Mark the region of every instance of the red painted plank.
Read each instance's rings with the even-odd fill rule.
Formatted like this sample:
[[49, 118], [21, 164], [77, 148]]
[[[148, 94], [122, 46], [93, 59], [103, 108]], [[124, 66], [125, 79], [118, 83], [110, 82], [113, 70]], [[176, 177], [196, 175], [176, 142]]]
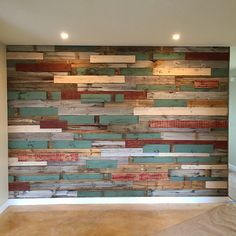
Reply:
[[194, 83], [194, 88], [218, 88], [219, 86], [219, 81], [215, 80], [208, 81], [200, 80], [195, 80]]
[[133, 173], [113, 173], [112, 176], [112, 180], [121, 181], [135, 181], [158, 180], [168, 180], [168, 173], [166, 172], [159, 172], [157, 173], [137, 173], [139, 174]]
[[71, 64], [65, 63], [44, 63], [26, 64], [22, 64], [18, 63], [20, 64], [16, 64], [16, 71], [33, 72], [70, 72], [71, 70]]
[[60, 153], [62, 152], [55, 153], [44, 152], [40, 153], [24, 153], [26, 154], [21, 153], [17, 155], [19, 161], [42, 161], [55, 162], [74, 161], [78, 161], [79, 157], [79, 154], [77, 153]]
[[154, 120], [150, 121], [149, 122], [149, 127], [154, 128], [227, 128], [228, 126], [228, 121], [226, 120]]
[[229, 53], [219, 53], [211, 52], [213, 53], [197, 52], [187, 52], [186, 55], [186, 60], [229, 60]]
[[62, 94], [61, 95], [62, 99], [80, 99], [81, 94], [110, 94], [113, 96], [117, 94], [123, 94], [125, 99], [146, 99], [147, 97], [147, 91], [85, 91], [67, 90], [62, 90]]
[[68, 125], [68, 122], [67, 121], [63, 121], [54, 119], [55, 120], [41, 120], [40, 123], [40, 128], [58, 128], [67, 129]]
[[14, 183], [9, 183], [9, 191], [28, 191], [30, 190], [30, 186], [29, 182], [12, 182]]
[[125, 147], [128, 148], [142, 148], [144, 145], [149, 144], [171, 144], [169, 145], [178, 144], [210, 144], [214, 145], [214, 148], [219, 149], [227, 149], [228, 147], [228, 142], [226, 141], [220, 141], [202, 140], [161, 140], [157, 139], [155, 140], [151, 139], [153, 140], [125, 140]]

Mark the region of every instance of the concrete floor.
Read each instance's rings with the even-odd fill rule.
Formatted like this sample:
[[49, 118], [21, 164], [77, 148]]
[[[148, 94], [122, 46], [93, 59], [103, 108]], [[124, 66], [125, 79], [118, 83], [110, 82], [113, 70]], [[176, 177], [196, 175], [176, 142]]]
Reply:
[[74, 205], [40, 206], [19, 206], [9, 207], [0, 217], [0, 236], [34, 236], [38, 235], [47, 236], [100, 236], [153, 236], [162, 230], [196, 216], [209, 210], [219, 205], [219, 204], [157, 204], [153, 205]]

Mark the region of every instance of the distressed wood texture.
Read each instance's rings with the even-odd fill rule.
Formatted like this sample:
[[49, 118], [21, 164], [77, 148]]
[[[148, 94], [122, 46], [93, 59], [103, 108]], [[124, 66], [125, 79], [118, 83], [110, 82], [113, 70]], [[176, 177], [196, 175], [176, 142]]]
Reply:
[[228, 156], [228, 100], [229, 48], [223, 47], [155, 47], [65, 46], [9, 45], [7, 49], [8, 84], [9, 198], [87, 197], [144, 197], [167, 196], [227, 196]]
[[99, 83], [105, 84], [120, 83], [125, 83], [125, 77], [123, 76], [54, 76], [54, 83], [59, 83], [83, 84], [88, 84]]

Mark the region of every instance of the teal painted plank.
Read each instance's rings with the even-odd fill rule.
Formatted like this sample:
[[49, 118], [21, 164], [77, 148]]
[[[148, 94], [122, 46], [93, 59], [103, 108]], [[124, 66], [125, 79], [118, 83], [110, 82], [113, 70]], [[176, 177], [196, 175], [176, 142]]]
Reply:
[[12, 107], [9, 107], [8, 105], [8, 117], [10, 118], [14, 118], [17, 112], [17, 109]]
[[82, 138], [85, 139], [94, 139], [98, 140], [100, 139], [105, 140], [103, 139], [112, 140], [118, 140], [122, 139], [122, 134], [112, 133], [84, 133], [86, 134], [82, 134]]
[[104, 103], [105, 102], [104, 99], [81, 99], [81, 103], [85, 104], [88, 103]]
[[112, 116], [107, 115], [104, 115], [100, 116], [100, 124], [137, 124], [138, 122], [138, 116], [124, 115], [123, 116], [119, 115], [110, 115]]
[[126, 76], [149, 76], [153, 75], [153, 69], [151, 68], [121, 68], [120, 70], [120, 74]]
[[104, 102], [111, 102], [111, 94], [81, 94], [81, 100], [86, 99], [100, 99]]
[[185, 180], [184, 176], [171, 176], [170, 179], [172, 181], [184, 181]]
[[206, 92], [210, 91], [214, 92], [215, 90], [215, 92], [220, 91], [220, 88], [213, 88], [215, 89], [211, 88], [194, 88], [194, 86], [188, 85], [181, 85], [180, 87], [180, 91], [193, 91]]
[[48, 142], [46, 141], [9, 141], [8, 143], [9, 149], [47, 149], [48, 147]]
[[19, 111], [20, 109], [20, 114], [22, 117], [35, 116], [57, 116], [58, 112], [58, 109], [54, 107], [26, 107], [24, 108], [20, 108]]
[[81, 149], [91, 148], [92, 143], [90, 142], [92, 141], [82, 140], [77, 141], [79, 140], [72, 141], [66, 140], [56, 140], [58, 141], [53, 141], [52, 143], [52, 147], [56, 149], [72, 149], [76, 148]]
[[145, 191], [143, 190], [105, 190], [104, 193], [104, 197], [133, 197], [131, 196], [136, 197], [141, 197], [145, 196]]
[[175, 158], [169, 157], [137, 157], [133, 158], [133, 163], [175, 163]]
[[153, 55], [153, 59], [156, 60], [184, 60], [185, 58], [185, 53], [179, 52], [181, 53], [154, 53]]
[[180, 152], [185, 153], [212, 153], [214, 151], [214, 147], [213, 145], [205, 144], [176, 144], [175, 147], [175, 152], [182, 153]]
[[115, 97], [115, 102], [120, 103], [124, 101], [124, 94], [116, 94]]
[[17, 176], [17, 181], [22, 182], [37, 182], [48, 181], [59, 180], [60, 178], [59, 174], [50, 174], [46, 175], [27, 175]]
[[46, 92], [42, 91], [23, 92], [15, 91], [9, 91], [8, 94], [8, 100], [18, 100], [16, 99], [25, 100], [45, 100], [47, 99], [47, 95]]
[[159, 100], [154, 100], [154, 106], [157, 107], [187, 107], [187, 100], [181, 99], [159, 99], [161, 100], [157, 99]]
[[140, 84], [136, 85], [137, 90], [144, 90], [153, 91], [151, 90], [156, 91], [167, 91], [171, 90], [172, 91], [176, 89], [176, 86], [174, 85], [151, 85]]
[[94, 124], [95, 122], [95, 118], [94, 116], [86, 115], [77, 116], [69, 115], [65, 115], [63, 116], [59, 116], [60, 121], [61, 120], [65, 120], [67, 121], [69, 125], [91, 124]]
[[101, 197], [103, 196], [103, 192], [101, 191], [77, 191], [77, 197]]
[[8, 182], [10, 183], [14, 182], [14, 176], [9, 175], [8, 178]]
[[220, 157], [187, 157], [189, 158], [185, 157], [178, 157], [177, 160], [178, 163], [208, 163], [212, 164], [215, 163], [220, 163]]
[[229, 69], [227, 68], [222, 68], [224, 69], [220, 68], [212, 68], [211, 77], [228, 77], [229, 75]]
[[83, 174], [63, 174], [62, 177], [64, 180], [80, 180], [89, 179], [94, 180], [92, 179], [101, 180], [103, 179], [103, 174], [99, 173], [85, 173]]
[[127, 51], [129, 52], [122, 52], [122, 54], [127, 55], [135, 55], [136, 61], [139, 60], [152, 60], [152, 53], [150, 52], [133, 52]]
[[226, 181], [229, 179], [226, 177], [189, 177], [188, 180], [191, 181]]
[[161, 134], [159, 133], [130, 133], [126, 134], [126, 139], [139, 139], [137, 140], [142, 139], [157, 139], [161, 138]]
[[53, 91], [52, 93], [51, 91], [51, 99], [54, 100], [61, 100], [61, 92], [57, 91]]
[[144, 144], [143, 151], [144, 152], [158, 152], [156, 153], [161, 152], [170, 152], [170, 145], [166, 144], [146, 144], [145, 146]]
[[77, 68], [77, 74], [80, 75], [116, 75], [116, 70], [113, 68]]
[[111, 169], [117, 168], [117, 162], [119, 161], [115, 160], [86, 160], [86, 168], [90, 169], [107, 168], [113, 168]]

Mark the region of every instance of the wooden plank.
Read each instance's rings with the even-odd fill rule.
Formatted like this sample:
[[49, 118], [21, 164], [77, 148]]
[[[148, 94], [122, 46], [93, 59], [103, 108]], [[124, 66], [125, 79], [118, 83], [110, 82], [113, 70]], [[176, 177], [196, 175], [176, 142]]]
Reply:
[[228, 121], [226, 120], [151, 120], [153, 121], [149, 121], [149, 126], [153, 128], [194, 128], [192, 129], [199, 128], [227, 128], [228, 126]]
[[43, 60], [44, 58], [43, 53], [27, 52], [7, 52], [7, 60]]
[[181, 165], [181, 169], [188, 169], [192, 170], [190, 169], [205, 170], [203, 169], [210, 170], [227, 170], [228, 168], [228, 166], [227, 165], [223, 165], [220, 164], [216, 165]]
[[226, 92], [162, 92], [158, 91], [156, 92], [148, 92], [147, 94], [147, 98], [150, 99], [189, 99], [210, 99], [208, 100], [216, 99], [220, 99], [227, 100], [228, 96], [228, 93]]
[[176, 76], [211, 76], [211, 68], [154, 68], [153, 71], [153, 75], [157, 75]]
[[126, 83], [135, 84], [148, 84], [165, 85], [174, 85], [175, 83], [175, 77], [173, 76], [127, 76], [125, 77], [125, 81]]
[[12, 126], [8, 126], [8, 133], [53, 133], [62, 132], [62, 129], [60, 128], [52, 128], [48, 129], [48, 128], [41, 129], [40, 126], [41, 125], [10, 125]]
[[219, 81], [215, 80], [208, 81], [200, 80], [195, 80], [194, 83], [194, 88], [218, 88], [219, 86]]
[[9, 183], [9, 191], [30, 191], [30, 186], [29, 182], [11, 182], [13, 183]]
[[16, 71], [29, 72], [69, 72], [72, 70], [71, 65], [72, 64], [66, 63], [48, 63], [42, 62], [44, 63], [37, 63], [25, 64], [17, 63], [16, 66]]
[[167, 115], [175, 115], [194, 116], [198, 115], [201, 116], [227, 116], [228, 114], [228, 109], [226, 108], [193, 108], [177, 107], [179, 108], [173, 107], [168, 108], [162, 107], [159, 108], [155, 107], [135, 107], [134, 110], [134, 115], [140, 115], [144, 116], [153, 115], [160, 115], [158, 116]]
[[54, 76], [54, 83], [60, 83], [79, 84], [86, 84], [99, 83], [103, 84], [110, 83], [125, 83], [125, 77], [123, 76], [107, 76], [103, 75], [98, 76], [88, 75], [72, 75], [68, 76]]
[[40, 123], [40, 129], [67, 129], [68, 125], [68, 122], [67, 121], [59, 120], [54, 120], [56, 119], [52, 120], [49, 119], [45, 120], [41, 120]]
[[38, 107], [32, 108], [34, 107], [26, 107], [18, 109], [20, 110], [19, 112], [22, 117], [37, 116], [57, 116], [58, 114], [58, 109], [53, 107], [45, 107], [47, 108]]
[[45, 161], [20, 161], [16, 162], [10, 162], [8, 166], [10, 167], [15, 166], [15, 167], [30, 166], [47, 166], [47, 162]]
[[228, 147], [228, 142], [226, 141], [222, 141], [204, 140], [164, 140], [158, 139], [154, 140], [153, 139], [149, 140], [125, 140], [126, 144], [126, 148], [141, 148], [146, 144], [168, 144], [172, 145], [177, 144], [210, 144], [214, 145], [214, 148], [217, 149], [227, 149]]
[[100, 120], [99, 123], [102, 124], [107, 124], [105, 125], [112, 124], [133, 124], [138, 123], [138, 116], [126, 115], [101, 115], [99, 119]]
[[228, 187], [228, 182], [226, 181], [206, 181], [206, 189], [227, 189]]
[[91, 169], [106, 168], [112, 169], [117, 168], [117, 160], [112, 160], [106, 159], [108, 160], [87, 160], [86, 163], [86, 168]]
[[213, 144], [175, 144], [174, 149], [175, 152], [186, 153], [212, 153], [214, 152], [214, 148]]
[[226, 100], [188, 100], [187, 102], [187, 106], [190, 107], [227, 107], [228, 105], [228, 101]]
[[161, 180], [168, 180], [168, 172], [160, 172], [156, 173], [112, 173], [112, 180], [117, 181], [144, 181]]
[[8, 141], [8, 145], [9, 149], [47, 149], [48, 147], [48, 142], [46, 141], [10, 141], [12, 140]]
[[213, 52], [209, 53], [203, 52], [188, 52], [184, 55], [186, 55], [186, 60], [215, 60], [215, 61], [219, 60], [223, 60], [228, 61], [229, 59], [229, 53], [221, 53]]
[[90, 55], [90, 63], [135, 63], [136, 59], [135, 60], [135, 55]]

